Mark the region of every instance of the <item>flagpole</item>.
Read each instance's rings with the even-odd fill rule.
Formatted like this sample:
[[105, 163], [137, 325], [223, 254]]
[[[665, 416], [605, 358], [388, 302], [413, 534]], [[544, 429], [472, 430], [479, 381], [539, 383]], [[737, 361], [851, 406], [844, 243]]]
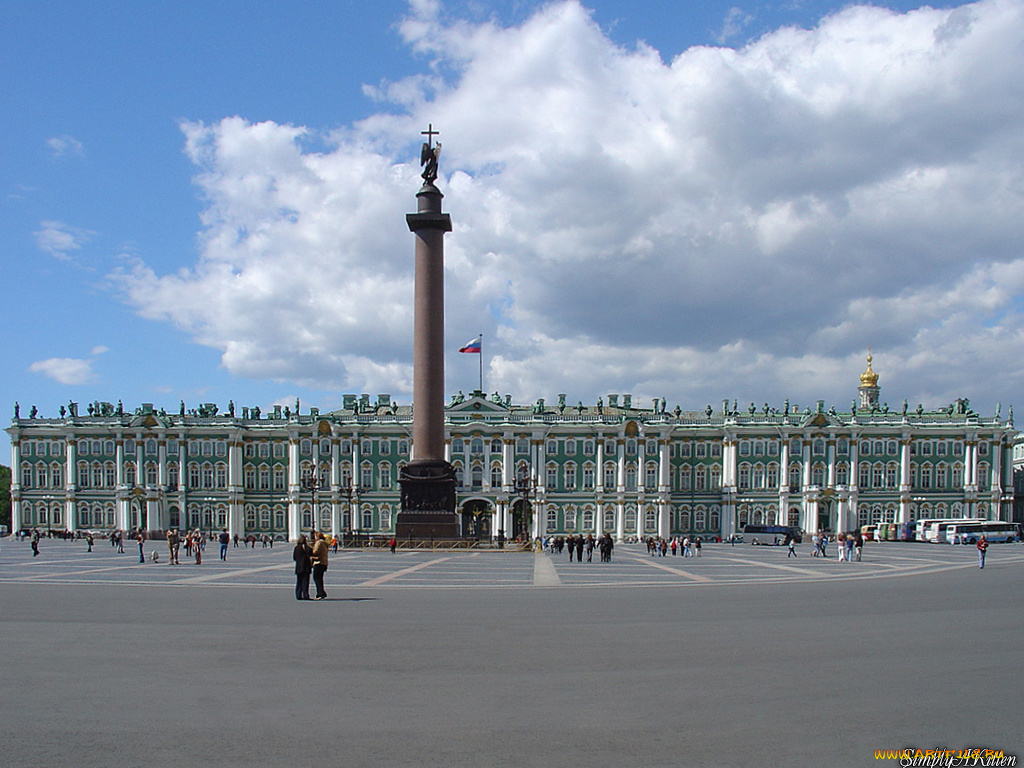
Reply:
[[482, 396], [484, 396], [482, 371], [483, 345], [483, 332], [480, 335], [480, 341], [479, 370], [479, 390]]

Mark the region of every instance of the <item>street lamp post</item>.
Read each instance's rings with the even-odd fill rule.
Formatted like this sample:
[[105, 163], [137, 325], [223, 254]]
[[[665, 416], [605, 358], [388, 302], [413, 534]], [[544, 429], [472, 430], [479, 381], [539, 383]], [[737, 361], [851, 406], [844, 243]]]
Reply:
[[524, 467], [522, 471], [515, 477], [514, 491], [523, 500], [522, 516], [524, 531], [529, 538], [530, 536], [530, 530], [532, 522], [532, 503], [531, 499], [535, 496], [537, 488], [536, 480], [531, 477], [528, 469]]
[[321, 479], [314, 473], [302, 478], [301, 483], [302, 489], [311, 493], [312, 515], [311, 540], [317, 529], [317, 525], [319, 516], [316, 499], [317, 490], [322, 487]]
[[[346, 500], [349, 514], [348, 523], [345, 527], [349, 537], [351, 537], [353, 529], [353, 497], [355, 489], [351, 485], [347, 485], [341, 488], [341, 494]], [[347, 546], [346, 536], [346, 532], [342, 532], [342, 547]]]

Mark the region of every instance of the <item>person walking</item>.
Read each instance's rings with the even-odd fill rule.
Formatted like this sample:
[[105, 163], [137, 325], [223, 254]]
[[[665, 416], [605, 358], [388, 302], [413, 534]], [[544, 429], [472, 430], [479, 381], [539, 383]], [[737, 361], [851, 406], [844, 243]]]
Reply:
[[139, 548], [139, 563], [145, 563], [144, 550], [145, 536], [142, 530], [139, 530], [136, 536], [136, 540]]
[[978, 551], [979, 561], [979, 568], [985, 568], [985, 563], [986, 551], [989, 545], [986, 537], [983, 534], [979, 539], [976, 545]]
[[312, 576], [316, 589], [315, 600], [324, 600], [327, 596], [324, 586], [324, 577], [325, 573], [328, 568], [329, 548], [323, 533], [318, 530], [315, 535], [315, 542], [312, 549]]
[[787, 559], [790, 557], [797, 557], [795, 549], [795, 539], [791, 536], [787, 538], [788, 544], [788, 548]]
[[174, 565], [179, 564], [178, 559], [178, 554], [180, 546], [180, 537], [176, 529], [168, 529], [166, 533], [166, 538], [169, 554], [169, 564]]
[[397, 545], [397, 538], [393, 535], [389, 541], [389, 548], [391, 553], [394, 554], [396, 553]]
[[30, 539], [32, 552], [33, 552], [33, 557], [39, 556], [40, 553], [39, 548], [40, 533], [39, 533], [38, 529], [33, 528]]
[[860, 530], [857, 530], [854, 537], [854, 546], [856, 561], [860, 562], [862, 559], [862, 554], [864, 539]]
[[219, 534], [218, 538], [220, 546], [220, 559], [226, 562], [226, 558], [230, 537], [226, 528]]
[[86, 536], [86, 540], [88, 547], [87, 552], [92, 552], [93, 550], [94, 539], [91, 532], [87, 532]]
[[310, 600], [309, 589], [310, 576], [312, 571], [312, 550], [309, 546], [305, 535], [300, 535], [293, 552], [293, 559], [295, 563], [295, 573], [296, 577], [295, 596], [297, 600]]

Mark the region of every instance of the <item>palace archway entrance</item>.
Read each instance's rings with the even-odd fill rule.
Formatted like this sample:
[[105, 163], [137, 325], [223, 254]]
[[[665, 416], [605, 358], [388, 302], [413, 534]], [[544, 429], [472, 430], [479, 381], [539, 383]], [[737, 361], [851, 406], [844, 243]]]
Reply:
[[491, 537], [491, 522], [493, 509], [486, 500], [472, 500], [465, 503], [462, 508], [462, 530], [464, 538], [471, 538], [487, 540]]

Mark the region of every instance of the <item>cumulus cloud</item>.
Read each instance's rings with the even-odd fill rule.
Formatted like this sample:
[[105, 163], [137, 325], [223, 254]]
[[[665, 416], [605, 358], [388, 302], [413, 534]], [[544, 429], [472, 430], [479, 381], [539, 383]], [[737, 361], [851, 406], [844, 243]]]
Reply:
[[897, 11], [852, 5], [810, 29], [780, 28], [741, 48], [697, 47], [679, 51], [619, 48], [576, 1], [553, 3], [516, 26], [445, 19], [436, 0], [415, 0], [399, 31], [427, 71], [408, 79], [366, 89], [389, 108], [329, 136], [309, 127], [231, 119], [181, 125], [205, 205], [201, 258], [174, 274], [159, 274], [138, 259], [113, 276], [141, 315], [170, 321], [221, 352], [224, 366], [235, 374], [334, 389], [409, 392], [410, 371], [412, 240], [403, 222], [418, 184], [418, 149], [410, 142], [429, 121], [443, 130], [442, 185], [456, 228], [447, 241], [448, 340], [471, 336], [489, 319], [487, 387], [529, 398], [563, 392], [584, 401], [613, 390], [669, 398], [690, 407], [724, 397], [848, 400], [870, 344], [885, 385], [930, 404], [978, 389], [1011, 392], [1020, 388], [1021, 372], [976, 376], [1024, 353], [1020, 274], [1024, 248], [1024, 2], [989, 0], [955, 8]]
[[92, 361], [84, 359], [66, 358], [52, 358], [32, 363], [27, 370], [33, 373], [40, 373], [62, 384], [69, 385], [78, 385], [92, 383], [95, 379], [94, 373], [92, 369]]
[[70, 252], [80, 250], [96, 233], [90, 230], [72, 226], [58, 221], [42, 221], [41, 229], [33, 233], [39, 248], [58, 259], [66, 261], [71, 259]]
[[47, 145], [51, 150], [54, 157], [63, 157], [68, 156], [83, 157], [85, 153], [83, 144], [72, 136], [64, 134], [47, 140]]

